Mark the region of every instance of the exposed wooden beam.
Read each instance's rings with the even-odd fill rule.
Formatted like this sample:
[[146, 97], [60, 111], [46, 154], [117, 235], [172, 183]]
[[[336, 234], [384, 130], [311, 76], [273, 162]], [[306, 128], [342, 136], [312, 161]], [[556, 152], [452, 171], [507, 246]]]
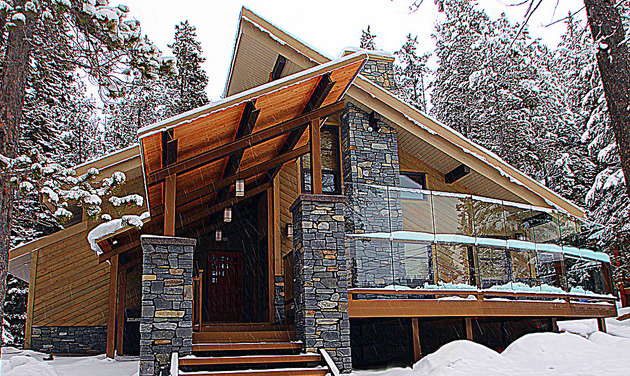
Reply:
[[116, 350], [119, 355], [123, 355], [123, 344], [124, 322], [124, 318], [126, 298], [126, 270], [119, 273], [118, 298], [117, 307], [117, 315], [118, 319], [116, 333]]
[[[302, 147], [280, 155], [225, 178], [217, 181], [209, 185], [178, 197], [176, 206], [179, 207], [186, 204], [213, 193], [223, 188], [232, 184], [238, 179], [246, 179], [260, 174], [264, 172], [278, 167], [289, 161], [309, 152], [310, 146], [306, 145]], [[156, 216], [162, 214], [164, 209], [164, 205], [159, 205], [152, 209]]]
[[147, 184], [151, 186], [163, 181], [168, 175], [184, 173], [216, 161], [231, 155], [242, 149], [252, 147], [285, 134], [299, 129], [303, 132], [307, 124], [312, 120], [326, 117], [343, 110], [345, 105], [342, 101], [340, 101], [315, 110], [257, 132], [200, 154], [152, 172], [147, 175]]
[[413, 343], [414, 359], [414, 363], [415, 363], [420, 360], [422, 354], [421, 347], [420, 338], [419, 323], [419, 319], [417, 318], [412, 318], [412, 329]]
[[[335, 83], [330, 78], [330, 74], [324, 74], [321, 78], [317, 86], [311, 95], [302, 113], [307, 113], [316, 109], [322, 104], [333, 87]], [[302, 136], [305, 128], [297, 129], [291, 132], [287, 137], [280, 150], [281, 153], [291, 150], [296, 146]], [[269, 172], [269, 180], [272, 181], [279, 172], [281, 167], [281, 166]], [[342, 101], [338, 101], [338, 103], [344, 103], [344, 108], [346, 104]]]
[[169, 151], [168, 143], [173, 140], [173, 129], [169, 129], [161, 132], [162, 155], [162, 168], [164, 168], [168, 166], [168, 149]]
[[318, 120], [313, 120], [310, 124], [309, 129], [311, 145], [310, 151], [312, 194], [322, 194], [322, 177], [321, 154], [320, 125]]
[[133, 249], [141, 246], [139, 235], [138, 234], [138, 239], [127, 242], [116, 247], [112, 247], [112, 249], [99, 255], [99, 263], [106, 261], [113, 257], [121, 254]]
[[116, 327], [116, 301], [117, 293], [118, 271], [118, 255], [114, 255], [110, 260], [111, 264], [110, 265], [109, 292], [108, 310], [107, 333], [106, 356], [110, 358], [114, 358], [115, 339]]
[[171, 175], [166, 178], [164, 185], [164, 230], [163, 234], [166, 236], [175, 236], [176, 202], [176, 189], [177, 175]]
[[270, 81], [274, 81], [280, 78], [287, 61], [287, 58], [282, 55], [278, 55], [278, 58], [277, 58], [272, 71], [270, 74]]
[[208, 208], [206, 208], [201, 211], [194, 213], [182, 213], [179, 215], [178, 228], [185, 228], [189, 225], [205, 218], [212, 214], [222, 210], [228, 207], [236, 205], [240, 202], [250, 198], [267, 190], [271, 185], [269, 182], [255, 187], [250, 187], [245, 190], [245, 195], [240, 197], [235, 197], [228, 199]]
[[462, 178], [470, 173], [471, 169], [467, 166], [463, 164], [462, 164], [451, 171], [445, 175], [445, 181], [447, 184], [451, 184]]
[[[260, 110], [255, 108], [253, 102], [247, 102], [235, 136], [235, 140], [241, 139], [245, 136], [250, 135], [252, 132], [259, 114]], [[229, 156], [221, 178], [225, 178], [237, 172], [241, 162], [245, 149], [242, 148]], [[226, 188], [222, 188], [218, 193], [214, 201], [224, 201], [228, 192]]]
[[27, 301], [27, 315], [25, 327], [25, 336], [24, 349], [31, 349], [32, 324], [33, 322], [34, 300], [36, 289], [36, 281], [37, 265], [39, 249], [35, 249], [37, 250], [32, 251], [30, 257], [30, 261], [31, 263], [30, 268], [29, 287]]
[[463, 320], [465, 321], [466, 337], [467, 340], [471, 341], [475, 340], [473, 338], [473, 329], [472, 318], [468, 317], [467, 317]]

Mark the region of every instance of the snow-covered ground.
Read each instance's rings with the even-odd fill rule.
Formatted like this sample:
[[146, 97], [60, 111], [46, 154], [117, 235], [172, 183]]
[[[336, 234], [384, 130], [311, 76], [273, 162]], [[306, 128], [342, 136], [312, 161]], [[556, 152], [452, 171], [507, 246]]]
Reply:
[[[483, 376], [487, 375], [536, 376], [547, 375], [551, 376], [568, 375], [576, 376], [597, 375], [630, 375], [630, 320], [620, 321], [613, 318], [606, 320], [609, 334], [598, 332], [595, 320], [580, 320], [559, 322], [559, 327], [568, 332], [559, 334], [553, 333], [537, 333], [524, 336], [514, 342], [500, 354], [484, 346], [465, 340], [451, 342], [415, 364], [413, 368], [395, 368], [383, 371], [356, 371], [353, 376]], [[57, 357], [51, 361], [42, 361], [46, 355], [31, 351], [22, 351], [11, 348], [2, 348], [0, 376], [131, 376], [137, 374], [138, 360], [116, 360], [106, 359], [103, 355], [92, 357]], [[630, 313], [630, 308], [622, 308], [620, 314]]]

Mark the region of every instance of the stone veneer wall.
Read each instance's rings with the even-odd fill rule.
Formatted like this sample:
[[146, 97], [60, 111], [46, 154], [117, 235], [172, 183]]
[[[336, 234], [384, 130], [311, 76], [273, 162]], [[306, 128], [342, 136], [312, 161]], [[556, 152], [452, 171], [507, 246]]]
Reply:
[[285, 318], [285, 291], [284, 276], [275, 275], [274, 278], [274, 298], [275, 320], [277, 322], [284, 322]]
[[140, 328], [140, 365], [139, 375], [143, 376], [168, 374], [172, 352], [178, 352], [180, 357], [191, 354], [192, 344], [192, 321], [193, 293], [192, 288], [193, 256], [196, 240], [192, 239], [142, 235], [141, 240], [143, 255], [142, 290], [142, 314]]
[[303, 341], [306, 351], [314, 352], [323, 347], [330, 355], [339, 369], [345, 373], [352, 371], [352, 364], [350, 348], [350, 326], [348, 310], [348, 276], [345, 246], [344, 211], [345, 196], [314, 195], [301, 195], [291, 207], [294, 227], [294, 272], [295, 322], [297, 339]]
[[378, 85], [388, 90], [395, 90], [397, 86], [396, 85], [394, 77], [393, 61], [386, 61], [370, 59], [366, 62], [360, 74], [374, 82]]
[[[341, 118], [341, 139], [345, 192], [348, 199], [345, 216], [346, 230], [348, 234], [379, 232], [390, 232], [403, 230], [401, 207], [400, 192], [388, 190], [387, 187], [398, 187], [400, 183], [397, 135], [394, 129], [385, 123], [379, 120], [379, 131], [369, 131], [369, 114], [349, 102]], [[352, 286], [357, 287], [385, 287], [406, 276], [403, 262], [404, 248], [401, 244], [385, 242], [369, 242], [349, 239], [347, 243], [349, 255], [349, 267], [352, 272]]]
[[107, 334], [107, 326], [41, 326], [43, 327], [34, 326], [32, 329], [31, 343], [30, 348], [33, 350], [47, 353], [62, 354], [102, 354], [106, 352]]

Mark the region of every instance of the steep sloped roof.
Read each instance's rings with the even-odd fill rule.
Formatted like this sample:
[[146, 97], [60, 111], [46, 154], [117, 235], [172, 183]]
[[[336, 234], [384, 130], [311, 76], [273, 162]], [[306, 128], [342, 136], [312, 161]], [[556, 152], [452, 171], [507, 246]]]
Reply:
[[[467, 180], [474, 185], [473, 178], [478, 178], [478, 184], [497, 184], [509, 192], [509, 196], [516, 196], [533, 205], [557, 208], [579, 217], [584, 217], [584, 210], [515, 168], [493, 153], [468, 139], [454, 130], [412, 107], [390, 92], [382, 88], [360, 74], [347, 94], [348, 99], [361, 107], [378, 111], [398, 130], [413, 136], [414, 142], [433, 146], [459, 162], [470, 166], [477, 173]], [[231, 65], [224, 92], [232, 94], [240, 90], [247, 89], [247, 85], [256, 85], [258, 80], [265, 80], [264, 72], [270, 72], [277, 55], [264, 52], [266, 48], [280, 53], [294, 64], [293, 70], [304, 69], [330, 61], [332, 59], [302, 41], [259, 16], [247, 8], [242, 8]], [[257, 72], [250, 69], [245, 72], [243, 67], [250, 66], [254, 60], [257, 64]], [[248, 79], [239, 81], [235, 78], [246, 73]], [[383, 59], [382, 53], [370, 58]]]

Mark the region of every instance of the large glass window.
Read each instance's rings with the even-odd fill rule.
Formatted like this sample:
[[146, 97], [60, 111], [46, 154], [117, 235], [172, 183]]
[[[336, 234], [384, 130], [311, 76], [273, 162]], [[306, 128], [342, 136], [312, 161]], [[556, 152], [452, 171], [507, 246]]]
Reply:
[[[322, 192], [325, 194], [341, 194], [340, 160], [339, 141], [338, 127], [325, 125], [321, 129], [320, 133], [321, 141], [322, 182]], [[311, 162], [310, 154], [307, 154], [302, 157], [302, 191], [305, 193], [312, 193], [312, 185]]]

